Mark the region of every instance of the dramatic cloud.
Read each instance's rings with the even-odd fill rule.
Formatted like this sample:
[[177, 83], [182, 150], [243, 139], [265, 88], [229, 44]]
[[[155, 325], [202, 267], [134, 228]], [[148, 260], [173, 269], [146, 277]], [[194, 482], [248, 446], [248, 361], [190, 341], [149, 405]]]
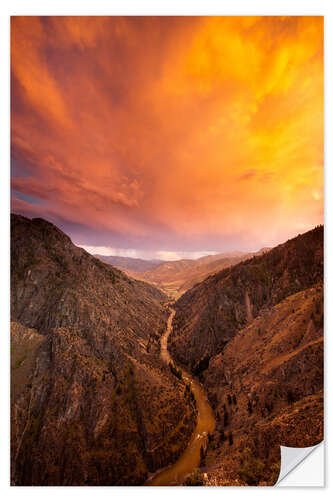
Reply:
[[68, 232], [76, 243], [88, 246], [102, 246], [146, 252], [193, 252], [255, 249], [280, 242], [321, 222], [323, 218], [323, 20], [319, 17], [114, 18], [106, 17], [13, 17], [11, 38], [12, 86], [12, 207], [14, 211], [33, 217], [40, 216], [51, 220]]

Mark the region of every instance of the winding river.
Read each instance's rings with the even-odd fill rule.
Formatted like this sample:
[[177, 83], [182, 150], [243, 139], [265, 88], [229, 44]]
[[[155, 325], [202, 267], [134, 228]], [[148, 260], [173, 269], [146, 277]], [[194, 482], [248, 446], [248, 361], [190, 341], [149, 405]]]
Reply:
[[[215, 425], [215, 421], [212, 410], [208, 402], [204, 388], [192, 375], [182, 369], [183, 379], [190, 386], [195, 398], [198, 411], [197, 422], [196, 426], [188, 444], [183, 453], [175, 463], [156, 473], [146, 484], [153, 486], [163, 486], [178, 485], [182, 484], [186, 476], [196, 469], [200, 462], [200, 447], [205, 444], [209, 433], [213, 432]], [[167, 347], [168, 338], [172, 329], [172, 324], [175, 314], [175, 310], [171, 308], [171, 312], [167, 324], [167, 328], [161, 339], [161, 357], [167, 365], [171, 360], [175, 364], [174, 360], [171, 357]]]

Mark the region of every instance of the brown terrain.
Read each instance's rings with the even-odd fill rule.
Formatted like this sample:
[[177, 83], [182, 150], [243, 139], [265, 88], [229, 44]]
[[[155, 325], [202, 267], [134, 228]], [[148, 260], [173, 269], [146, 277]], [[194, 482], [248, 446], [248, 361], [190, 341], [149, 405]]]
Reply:
[[196, 259], [183, 259], [175, 261], [157, 262], [159, 261], [145, 261], [140, 259], [122, 258], [110, 256], [95, 255], [105, 262], [111, 263], [120, 269], [126, 272], [131, 277], [148, 282], [159, 288], [171, 298], [176, 299], [197, 283], [203, 280], [208, 276], [214, 274], [223, 269], [227, 268], [251, 257], [256, 255], [260, 255], [269, 249], [265, 248], [256, 253], [236, 252], [231, 252], [206, 256]]
[[[146, 264], [121, 261], [127, 268], [127, 274], [76, 247], [66, 235], [47, 221], [13, 215], [11, 235], [11, 434], [12, 485], [133, 485], [146, 484], [233, 485], [275, 484], [280, 468], [279, 446], [311, 446], [321, 441], [323, 432], [323, 226], [318, 227], [271, 250], [264, 249], [255, 255], [239, 253], [209, 256], [196, 260]], [[181, 296], [170, 308], [170, 296]]]
[[165, 304], [166, 298], [163, 293], [148, 284], [131, 279], [119, 270], [96, 259], [83, 250], [74, 246], [69, 238], [53, 225], [42, 219], [31, 220], [12, 214], [11, 227], [11, 443], [12, 485], [129, 485], [142, 484], [151, 473], [175, 460], [185, 448], [194, 428], [196, 419], [193, 401], [188, 393], [184, 394], [185, 383], [173, 375], [159, 357], [159, 339], [165, 328], [169, 313]]
[[181, 297], [175, 305], [176, 311], [173, 331], [169, 340], [169, 349], [174, 359], [198, 375], [208, 394], [217, 422], [214, 433], [210, 435], [208, 449], [201, 462], [202, 482], [208, 485], [229, 484], [274, 484], [279, 474], [280, 464], [279, 446], [305, 447], [314, 445], [323, 440], [323, 228], [320, 226], [277, 247], [262, 256], [253, 258], [208, 278]]

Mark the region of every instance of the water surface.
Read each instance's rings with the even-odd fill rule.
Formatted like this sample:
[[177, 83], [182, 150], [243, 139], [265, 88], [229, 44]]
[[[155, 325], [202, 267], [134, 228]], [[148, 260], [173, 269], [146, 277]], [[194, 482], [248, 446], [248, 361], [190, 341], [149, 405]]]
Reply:
[[[193, 433], [187, 446], [183, 453], [175, 463], [154, 475], [146, 484], [154, 486], [159, 486], [178, 485], [182, 484], [186, 476], [196, 469], [199, 465], [200, 461], [200, 447], [206, 443], [208, 433], [212, 433], [215, 426], [215, 421], [212, 410], [208, 402], [204, 388], [191, 374], [182, 369], [183, 379], [190, 386], [195, 398], [198, 411], [197, 423]], [[168, 319], [167, 328], [161, 339], [161, 357], [167, 364], [171, 361], [177, 366], [171, 357], [167, 348], [168, 338], [172, 329], [172, 322], [175, 315], [175, 310], [171, 309], [171, 313]]]

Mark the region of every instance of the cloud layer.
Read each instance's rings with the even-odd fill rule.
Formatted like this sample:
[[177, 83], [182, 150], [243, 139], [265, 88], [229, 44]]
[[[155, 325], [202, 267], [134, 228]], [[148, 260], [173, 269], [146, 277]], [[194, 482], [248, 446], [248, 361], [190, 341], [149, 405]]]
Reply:
[[12, 209], [25, 215], [45, 217], [62, 227], [78, 244], [150, 251], [221, 251], [235, 249], [255, 249], [265, 245], [273, 245], [323, 221], [323, 19], [319, 17], [209, 17], [203, 18], [13, 17], [11, 29], [12, 106]]

